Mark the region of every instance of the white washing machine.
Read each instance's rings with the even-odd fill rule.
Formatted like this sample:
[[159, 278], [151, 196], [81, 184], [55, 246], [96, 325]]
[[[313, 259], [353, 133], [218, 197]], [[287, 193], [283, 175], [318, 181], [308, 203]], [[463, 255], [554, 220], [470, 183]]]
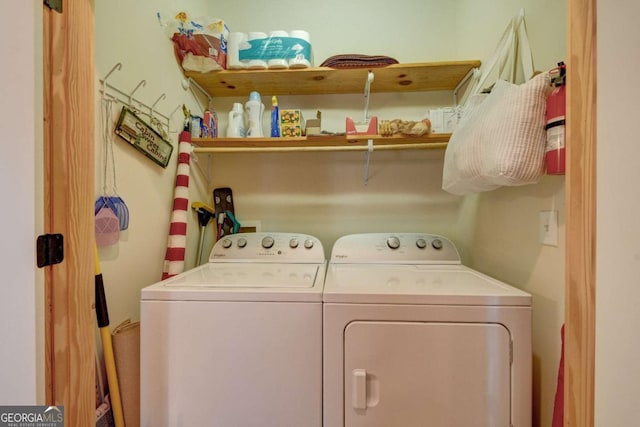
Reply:
[[322, 243], [316, 238], [308, 235], [285, 233], [248, 233], [227, 236], [215, 244], [207, 264], [145, 288], [141, 292], [141, 423], [143, 427], [192, 427], [196, 426], [245, 427], [322, 426], [322, 293], [326, 264]]
[[324, 384], [324, 427], [419, 427], [429, 426], [468, 427], [531, 427], [531, 372], [531, 295], [464, 266], [453, 243], [444, 237], [425, 234], [375, 234], [346, 235], [337, 240], [332, 250], [325, 281], [323, 330]]

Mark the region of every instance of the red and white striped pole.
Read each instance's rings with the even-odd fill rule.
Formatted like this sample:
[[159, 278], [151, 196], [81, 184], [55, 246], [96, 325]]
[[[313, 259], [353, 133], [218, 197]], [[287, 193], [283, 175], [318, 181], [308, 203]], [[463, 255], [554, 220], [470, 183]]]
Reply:
[[188, 196], [190, 165], [191, 141], [191, 136], [190, 132], [185, 130], [181, 132], [179, 136], [178, 155], [178, 163], [172, 215], [163, 269], [162, 280], [176, 275], [184, 271], [187, 228]]

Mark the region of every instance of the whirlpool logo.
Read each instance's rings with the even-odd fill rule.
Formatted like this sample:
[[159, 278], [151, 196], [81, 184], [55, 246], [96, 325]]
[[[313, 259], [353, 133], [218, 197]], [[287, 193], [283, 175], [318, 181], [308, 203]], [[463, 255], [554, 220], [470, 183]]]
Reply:
[[64, 427], [64, 406], [53, 406], [35, 405], [33, 406], [0, 406], [0, 427]]

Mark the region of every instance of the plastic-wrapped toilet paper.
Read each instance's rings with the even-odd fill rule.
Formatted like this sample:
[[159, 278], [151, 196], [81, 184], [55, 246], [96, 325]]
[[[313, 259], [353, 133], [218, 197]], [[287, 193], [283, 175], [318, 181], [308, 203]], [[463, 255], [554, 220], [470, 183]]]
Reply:
[[229, 44], [228, 55], [231, 59], [227, 59], [228, 69], [267, 69], [306, 68], [312, 66], [312, 54], [309, 32], [299, 30], [288, 33], [282, 30], [270, 31], [269, 37], [265, 32], [249, 32], [245, 40], [243, 33], [232, 33]]
[[[285, 69], [289, 67], [288, 60], [283, 57], [279, 58], [268, 59], [267, 64], [269, 69]], [[278, 30], [276, 31], [271, 31], [268, 37], [272, 40], [276, 40], [276, 38], [288, 38], [289, 34], [285, 31]]]
[[[251, 59], [248, 63], [248, 69], [267, 69], [267, 61], [262, 59]], [[256, 40], [267, 39], [267, 34], [263, 32], [248, 32], [248, 42], [251, 43], [251, 41]]]
[[298, 44], [294, 45], [295, 56], [289, 60], [289, 68], [307, 68], [312, 66], [311, 59], [310, 35], [307, 31], [301, 30], [292, 30], [288, 35], [292, 38], [300, 39], [306, 42], [306, 44]]
[[239, 52], [241, 49], [245, 49], [249, 47], [248, 40], [248, 34], [240, 32], [231, 32], [229, 36], [229, 40], [227, 46], [227, 69], [245, 69], [249, 66], [247, 61], [241, 61], [239, 57]]

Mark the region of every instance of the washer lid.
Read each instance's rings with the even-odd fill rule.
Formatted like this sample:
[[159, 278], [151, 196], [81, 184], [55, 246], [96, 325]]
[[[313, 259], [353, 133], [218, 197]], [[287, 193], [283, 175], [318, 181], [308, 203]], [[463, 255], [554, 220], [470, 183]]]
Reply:
[[409, 304], [450, 305], [478, 305], [531, 306], [531, 295], [525, 292], [462, 265], [391, 265], [329, 264], [323, 298], [325, 302], [344, 303]]
[[225, 263], [209, 263], [183, 273], [145, 288], [141, 292], [141, 300], [210, 301], [321, 301], [325, 270], [325, 264], [263, 263], [227, 262]]

